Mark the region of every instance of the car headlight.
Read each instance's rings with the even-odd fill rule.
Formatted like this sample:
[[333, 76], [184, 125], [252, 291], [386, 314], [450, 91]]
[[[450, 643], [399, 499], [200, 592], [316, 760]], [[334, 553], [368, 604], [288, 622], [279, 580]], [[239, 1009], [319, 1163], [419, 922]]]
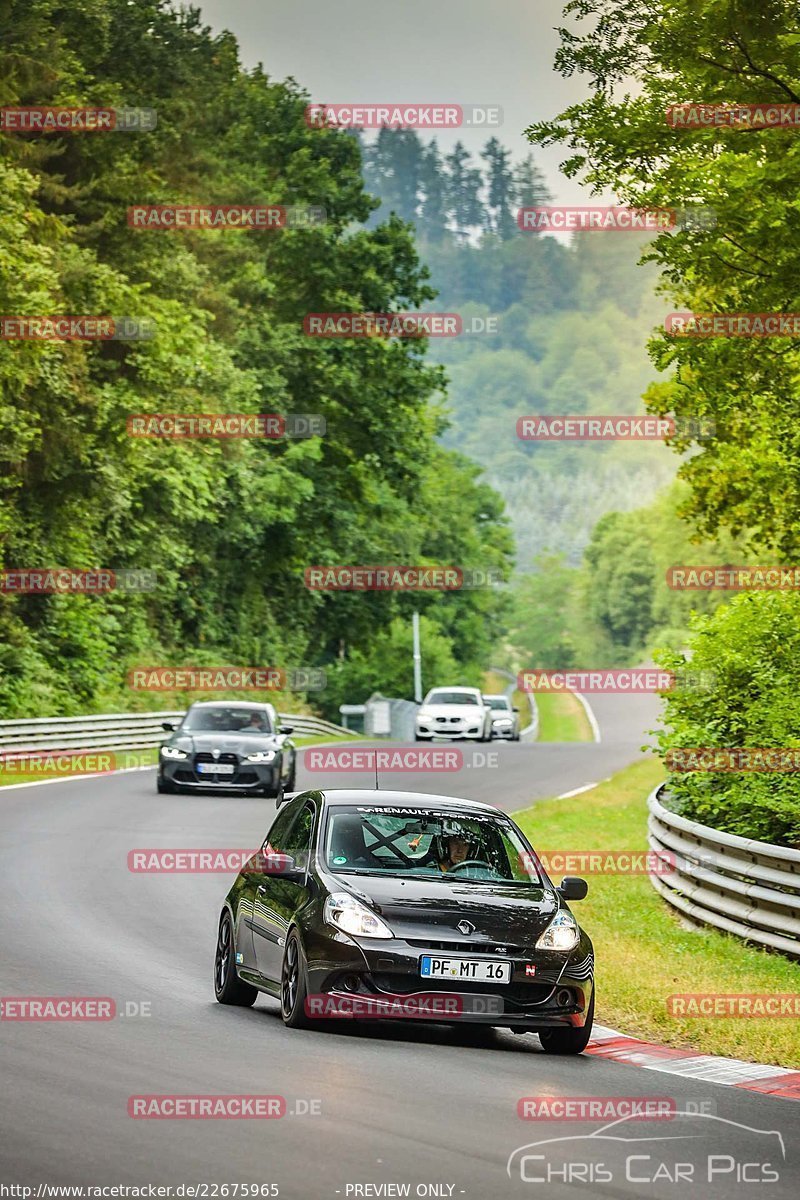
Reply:
[[578, 945], [580, 938], [579, 928], [573, 916], [566, 910], [560, 910], [553, 919], [538, 940], [535, 948], [541, 950], [571, 951]]
[[387, 939], [394, 936], [388, 926], [373, 912], [349, 893], [333, 893], [326, 900], [324, 908], [324, 916], [327, 923], [350, 935], [364, 937]]
[[272, 750], [266, 751], [257, 751], [246, 756], [245, 761], [259, 763], [267, 763], [272, 761], [276, 756], [276, 751]]
[[175, 746], [163, 745], [160, 752], [163, 758], [177, 760], [184, 760], [188, 758], [188, 753]]
[[425, 711], [419, 711], [416, 716], [417, 721], [428, 721], [431, 719], [430, 714]]

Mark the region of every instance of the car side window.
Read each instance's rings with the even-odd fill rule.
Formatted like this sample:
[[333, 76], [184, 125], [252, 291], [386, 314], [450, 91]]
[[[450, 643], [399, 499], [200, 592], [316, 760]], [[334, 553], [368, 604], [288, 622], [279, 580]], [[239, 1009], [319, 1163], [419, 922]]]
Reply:
[[267, 853], [288, 853], [287, 842], [287, 837], [301, 805], [290, 803], [280, 811], [269, 831], [262, 847]]
[[306, 870], [309, 860], [309, 852], [314, 813], [311, 805], [306, 803], [289, 832], [287, 842], [282, 851], [294, 858], [296, 866]]

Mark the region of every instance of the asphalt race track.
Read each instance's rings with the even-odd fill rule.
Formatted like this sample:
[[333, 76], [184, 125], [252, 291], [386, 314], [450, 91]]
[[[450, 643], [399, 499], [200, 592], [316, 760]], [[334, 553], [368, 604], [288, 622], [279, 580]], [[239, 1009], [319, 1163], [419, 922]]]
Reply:
[[[215, 874], [134, 874], [126, 866], [130, 849], [157, 847], [256, 847], [274, 810], [264, 799], [156, 795], [153, 772], [142, 772], [2, 790], [2, 996], [109, 996], [121, 1015], [108, 1022], [1, 1022], [0, 1179], [9, 1185], [68, 1184], [276, 1184], [280, 1197], [451, 1196], [478, 1200], [498, 1196], [562, 1196], [785, 1197], [798, 1195], [797, 1107], [791, 1102], [588, 1057], [558, 1059], [541, 1054], [537, 1037], [497, 1032], [484, 1041], [468, 1031], [395, 1023], [323, 1032], [284, 1030], [275, 1003], [261, 998], [253, 1010], [225, 1008], [214, 1001], [211, 974], [217, 916], [230, 876]], [[635, 756], [656, 711], [647, 697], [617, 698], [594, 705], [604, 740], [594, 745], [495, 744], [499, 766], [446, 776], [394, 776], [385, 786], [447, 792], [491, 800], [508, 810], [603, 779]], [[626, 1167], [627, 1142], [586, 1143], [595, 1124], [535, 1123], [518, 1118], [517, 1101], [533, 1095], [672, 1097], [681, 1109], [711, 1108], [717, 1120], [694, 1118], [623, 1126], [623, 1136], [645, 1140]], [[136, 1120], [126, 1114], [129, 1095], [169, 1094], [284, 1095], [288, 1114], [276, 1120]], [[550, 1185], [540, 1182], [544, 1156], [505, 1167], [514, 1150], [534, 1141], [575, 1136], [565, 1169], [563, 1143], [547, 1150]], [[706, 1180], [708, 1154], [731, 1157], [716, 1162], [714, 1183]], [[321, 776], [301, 770], [299, 786], [321, 785]], [[755, 1181], [777, 1168], [777, 1182]], [[602, 962], [597, 976], [602, 1021]], [[676, 1163], [682, 1164], [683, 1182], [675, 1182]]]

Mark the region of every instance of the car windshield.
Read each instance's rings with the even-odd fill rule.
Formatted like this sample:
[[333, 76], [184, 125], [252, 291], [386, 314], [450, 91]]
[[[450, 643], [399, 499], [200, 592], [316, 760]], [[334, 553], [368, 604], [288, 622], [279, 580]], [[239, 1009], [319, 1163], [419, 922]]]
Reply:
[[429, 693], [424, 703], [427, 704], [446, 704], [469, 705], [478, 705], [478, 699], [476, 695], [469, 692], [445, 690], [438, 690]]
[[492, 709], [509, 711], [510, 705], [508, 699], [504, 696], [484, 696], [484, 702], [489, 705]]
[[360, 806], [331, 808], [325, 832], [324, 857], [328, 869], [335, 873], [395, 876], [441, 880], [542, 887], [542, 882], [534, 855], [523, 843], [513, 824], [506, 818], [489, 814], [464, 813], [458, 810], [441, 810]]
[[203, 732], [267, 734], [273, 732], [269, 711], [263, 708], [246, 709], [215, 705], [211, 707], [206, 707], [189, 710], [181, 726], [181, 731], [192, 732]]

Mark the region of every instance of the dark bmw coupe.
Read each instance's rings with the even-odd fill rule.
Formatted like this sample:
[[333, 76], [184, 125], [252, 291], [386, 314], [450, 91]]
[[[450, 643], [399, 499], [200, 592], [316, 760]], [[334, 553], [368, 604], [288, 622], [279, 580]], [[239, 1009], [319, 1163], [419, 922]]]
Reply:
[[232, 791], [277, 796], [282, 788], [290, 792], [295, 786], [296, 764], [296, 746], [287, 738], [293, 727], [281, 725], [272, 704], [233, 701], [229, 702], [199, 702], [192, 705], [177, 728], [168, 722], [163, 727], [172, 734], [160, 747], [156, 790], [160, 793], [182, 791]]
[[306, 1027], [338, 1017], [361, 1019], [408, 1018], [507, 1027], [518, 1033], [537, 1033], [545, 1052], [579, 1054], [590, 1039], [594, 1007], [593, 946], [566, 903], [586, 896], [586, 881], [569, 876], [554, 887], [525, 837], [509, 817], [491, 805], [436, 795], [365, 790], [300, 792], [282, 804], [262, 846], [241, 871], [226, 898], [219, 921], [215, 963], [215, 993], [220, 1003], [251, 1006], [260, 991], [279, 999], [285, 1025]]

